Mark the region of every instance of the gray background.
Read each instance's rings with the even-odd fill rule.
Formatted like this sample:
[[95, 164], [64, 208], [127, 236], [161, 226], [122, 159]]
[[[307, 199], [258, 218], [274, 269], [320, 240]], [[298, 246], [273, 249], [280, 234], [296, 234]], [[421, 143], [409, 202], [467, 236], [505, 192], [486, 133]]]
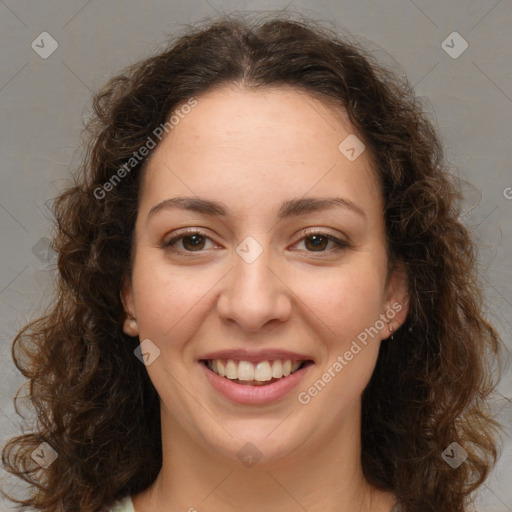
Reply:
[[[10, 361], [10, 344], [17, 330], [39, 313], [51, 294], [54, 258], [47, 248], [52, 226], [48, 204], [68, 182], [70, 171], [80, 161], [80, 130], [89, 113], [91, 94], [121, 68], [160, 48], [168, 36], [184, 29], [186, 25], [222, 12], [263, 12], [286, 8], [330, 23], [331, 27], [361, 37], [383, 62], [407, 76], [419, 95], [429, 100], [428, 112], [441, 132], [452, 168], [468, 181], [465, 187], [464, 219], [479, 243], [479, 267], [488, 303], [488, 317], [496, 325], [509, 349], [512, 345], [510, 332], [512, 301], [510, 256], [512, 243], [512, 177], [510, 144], [512, 121], [512, 2], [508, 0], [451, 1], [403, 0], [322, 0], [314, 2], [191, 0], [116, 1], [108, 0], [41, 1], [37, 0], [0, 0], [0, 148], [0, 228], [1, 232], [0, 257], [0, 438], [2, 442], [20, 430], [11, 399], [23, 380]], [[510, 429], [505, 436], [501, 460], [478, 498], [479, 509], [488, 512], [512, 511], [512, 439]], [[512, 412], [505, 399], [512, 398], [512, 380], [509, 372], [501, 383], [495, 407], [501, 421], [511, 424]], [[443, 49], [442, 42], [455, 30], [468, 42], [468, 49], [455, 59]], [[47, 58], [42, 58], [30, 45], [46, 30], [58, 43], [58, 49]], [[463, 48], [453, 37], [446, 40], [452, 52]], [[14, 483], [0, 472], [8, 490]], [[0, 497], [0, 511], [10, 510]]]

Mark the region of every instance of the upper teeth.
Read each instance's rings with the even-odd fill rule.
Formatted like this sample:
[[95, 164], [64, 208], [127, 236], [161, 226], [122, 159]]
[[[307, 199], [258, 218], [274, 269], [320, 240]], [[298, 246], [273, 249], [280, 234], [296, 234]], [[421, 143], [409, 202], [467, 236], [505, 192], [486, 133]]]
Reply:
[[221, 359], [214, 359], [207, 362], [209, 368], [220, 376], [225, 377], [231, 380], [237, 380], [250, 381], [254, 380], [261, 381], [268, 381], [274, 378], [279, 378], [286, 377], [299, 368], [303, 361], [279, 360], [270, 361], [266, 360], [254, 364], [248, 361], [238, 361], [230, 359], [225, 360]]

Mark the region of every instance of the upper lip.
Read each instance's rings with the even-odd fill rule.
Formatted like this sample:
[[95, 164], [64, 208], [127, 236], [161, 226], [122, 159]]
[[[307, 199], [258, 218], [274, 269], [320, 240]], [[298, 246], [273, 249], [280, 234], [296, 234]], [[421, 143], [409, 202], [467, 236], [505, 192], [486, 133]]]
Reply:
[[231, 359], [241, 361], [256, 362], [268, 360], [282, 360], [301, 361], [313, 360], [310, 356], [303, 354], [286, 350], [276, 349], [246, 350], [248, 349], [227, 349], [208, 353], [200, 357], [199, 360]]

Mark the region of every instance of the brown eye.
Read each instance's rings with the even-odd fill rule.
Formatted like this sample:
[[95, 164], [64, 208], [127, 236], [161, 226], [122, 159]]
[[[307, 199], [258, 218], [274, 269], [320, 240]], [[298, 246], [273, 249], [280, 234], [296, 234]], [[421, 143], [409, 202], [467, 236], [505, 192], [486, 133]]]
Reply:
[[327, 247], [329, 240], [326, 236], [316, 234], [307, 237], [304, 239], [306, 242], [305, 244], [308, 250], [317, 251], [323, 251]]
[[181, 237], [183, 247], [187, 250], [193, 251], [198, 250], [203, 250], [205, 243], [205, 237], [199, 234], [190, 235]]
[[301, 238], [297, 244], [303, 243], [306, 252], [329, 253], [340, 251], [349, 247], [351, 245], [325, 232], [309, 232]]
[[190, 232], [183, 233], [172, 238], [167, 241], [162, 243], [162, 248], [177, 253], [181, 253], [183, 254], [202, 251], [208, 248], [206, 246], [210, 239], [207, 235], [197, 231], [188, 231]]

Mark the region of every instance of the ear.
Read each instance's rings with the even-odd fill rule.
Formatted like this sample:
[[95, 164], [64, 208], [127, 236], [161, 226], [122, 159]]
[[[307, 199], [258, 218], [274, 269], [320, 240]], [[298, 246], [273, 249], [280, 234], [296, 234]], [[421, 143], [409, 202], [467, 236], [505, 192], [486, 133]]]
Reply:
[[139, 332], [137, 323], [134, 299], [133, 294], [133, 289], [130, 276], [125, 275], [122, 280], [120, 294], [121, 301], [123, 305], [125, 313], [125, 318], [123, 322], [123, 331], [128, 335], [133, 337], [138, 336]]
[[405, 265], [401, 260], [395, 264], [394, 268], [390, 273], [386, 287], [385, 304], [386, 327], [383, 331], [383, 336], [386, 338], [390, 336], [405, 322], [409, 309], [408, 277]]

